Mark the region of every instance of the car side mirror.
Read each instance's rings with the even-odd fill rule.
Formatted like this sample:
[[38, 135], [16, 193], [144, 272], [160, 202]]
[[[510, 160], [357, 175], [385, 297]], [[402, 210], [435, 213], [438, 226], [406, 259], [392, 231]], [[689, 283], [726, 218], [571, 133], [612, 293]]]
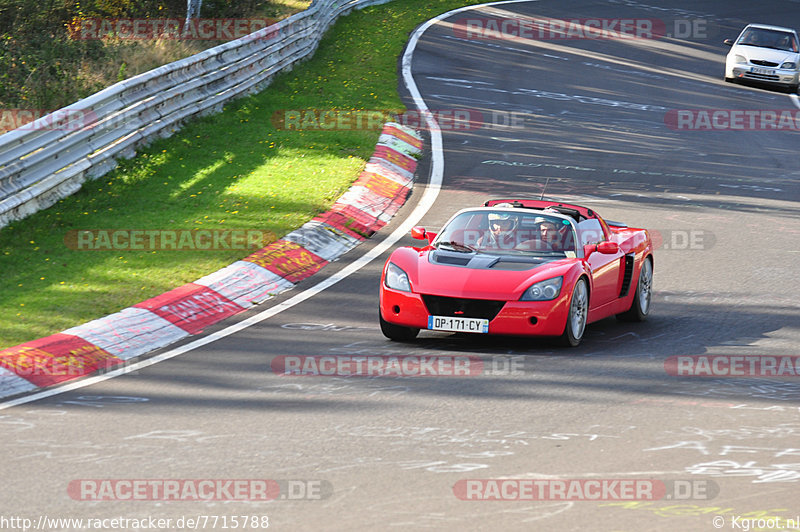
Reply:
[[615, 242], [605, 241], [595, 244], [588, 244], [584, 246], [584, 257], [588, 258], [592, 253], [598, 252], [602, 254], [607, 254], [611, 255], [619, 252], [619, 245]]
[[728, 46], [733, 46], [734, 42], [732, 39], [725, 39], [722, 43]]
[[619, 252], [619, 245], [615, 242], [608, 241], [604, 241], [597, 245], [597, 251], [603, 254], [615, 254]]
[[424, 227], [420, 226], [416, 226], [411, 229], [411, 234], [412, 238], [419, 240], [427, 240], [429, 244], [434, 240], [438, 233], [428, 232]]

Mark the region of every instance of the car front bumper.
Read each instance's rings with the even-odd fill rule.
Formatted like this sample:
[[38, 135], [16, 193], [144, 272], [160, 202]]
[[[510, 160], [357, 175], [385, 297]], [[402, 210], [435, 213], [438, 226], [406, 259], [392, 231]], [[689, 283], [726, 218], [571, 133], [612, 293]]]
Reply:
[[746, 80], [777, 84], [789, 86], [800, 84], [800, 71], [776, 68], [752, 66], [740, 63], [736, 63], [728, 67], [728, 73], [725, 77], [742, 80]]

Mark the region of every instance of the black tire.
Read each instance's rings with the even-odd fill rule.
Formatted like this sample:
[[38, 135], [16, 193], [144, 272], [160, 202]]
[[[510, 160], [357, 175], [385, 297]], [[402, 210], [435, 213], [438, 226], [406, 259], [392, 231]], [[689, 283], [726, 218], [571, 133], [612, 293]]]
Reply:
[[798, 85], [795, 84], [787, 86], [787, 89], [788, 93], [793, 94], [797, 94], [798, 90]]
[[392, 324], [384, 320], [379, 309], [379, 318], [381, 330], [385, 337], [393, 341], [406, 342], [414, 340], [419, 333], [420, 329], [408, 327]]
[[730, 83], [734, 83], [735, 81], [735, 79], [733, 78], [725, 77], [724, 80], [725, 82]]
[[579, 345], [584, 334], [587, 322], [589, 303], [589, 293], [587, 281], [584, 277], [580, 277], [574, 287], [570, 299], [570, 305], [564, 331], [560, 338], [560, 343], [567, 347], [575, 347]]
[[651, 308], [652, 292], [653, 266], [652, 259], [648, 256], [643, 263], [637, 283], [634, 297], [630, 308], [625, 312], [617, 315], [617, 318], [622, 321], [641, 322], [646, 320]]

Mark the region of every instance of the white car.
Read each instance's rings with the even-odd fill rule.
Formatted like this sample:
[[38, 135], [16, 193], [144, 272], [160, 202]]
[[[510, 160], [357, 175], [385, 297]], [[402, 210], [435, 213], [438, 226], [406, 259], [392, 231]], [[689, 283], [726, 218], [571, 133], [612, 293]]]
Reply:
[[731, 82], [741, 80], [757, 81], [786, 87], [792, 92], [796, 92], [800, 83], [800, 49], [797, 31], [789, 28], [757, 24], [750, 24], [744, 28], [736, 40], [726, 39], [724, 43], [732, 47], [726, 58], [725, 81]]

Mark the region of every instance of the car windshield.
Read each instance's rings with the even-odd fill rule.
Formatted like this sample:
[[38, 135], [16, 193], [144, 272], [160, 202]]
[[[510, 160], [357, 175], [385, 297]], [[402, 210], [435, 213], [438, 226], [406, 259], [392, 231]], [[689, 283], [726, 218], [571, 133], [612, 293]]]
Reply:
[[759, 28], [749, 28], [744, 31], [737, 44], [774, 49], [783, 51], [798, 52], [798, 45], [797, 40], [794, 34], [789, 32]]
[[462, 213], [451, 220], [439, 233], [434, 243], [437, 248], [450, 251], [499, 255], [547, 256], [556, 257], [575, 257], [575, 236], [572, 224], [562, 217], [539, 211], [516, 211], [486, 208]]

